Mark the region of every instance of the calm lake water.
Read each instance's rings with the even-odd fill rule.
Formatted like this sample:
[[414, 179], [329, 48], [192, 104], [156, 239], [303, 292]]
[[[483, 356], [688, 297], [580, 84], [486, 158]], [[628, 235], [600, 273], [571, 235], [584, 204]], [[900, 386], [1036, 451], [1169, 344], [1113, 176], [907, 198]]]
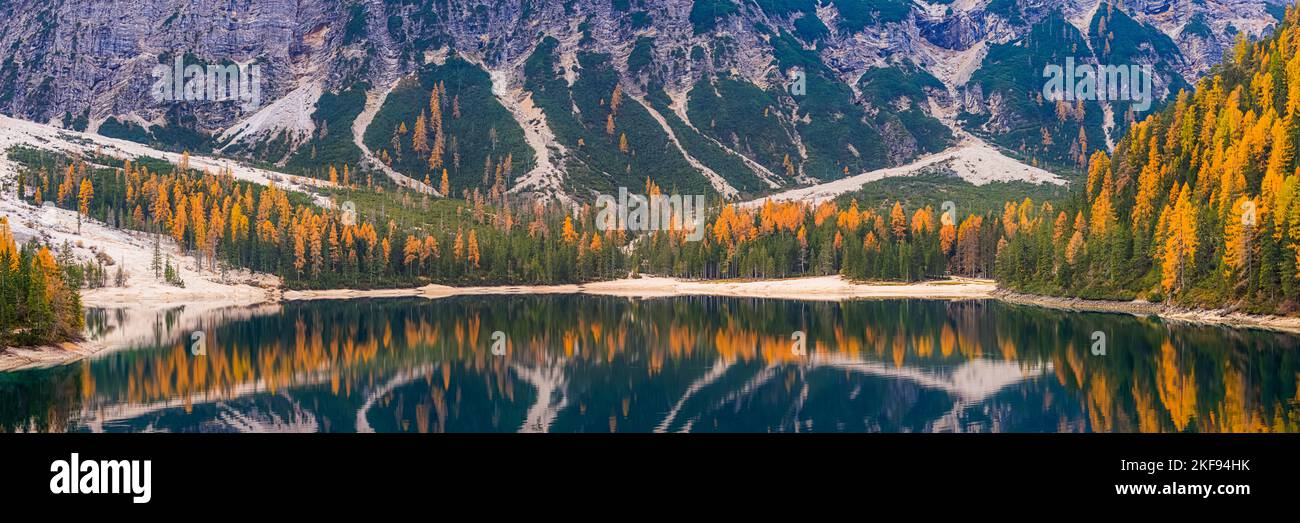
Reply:
[[[1300, 431], [1300, 337], [1269, 332], [1189, 325], [1123, 315], [1073, 313], [990, 301], [871, 300], [834, 303], [699, 297], [640, 300], [586, 296], [493, 296], [440, 299], [388, 299], [309, 302], [210, 312], [179, 309], [149, 316], [99, 309], [88, 315], [93, 334], [113, 341], [114, 349], [87, 360], [53, 368], [0, 373], [0, 431], [655, 432], [1173, 432]], [[200, 355], [193, 355], [191, 332], [204, 332]], [[1093, 354], [1097, 332], [1105, 336], [1105, 355]]]

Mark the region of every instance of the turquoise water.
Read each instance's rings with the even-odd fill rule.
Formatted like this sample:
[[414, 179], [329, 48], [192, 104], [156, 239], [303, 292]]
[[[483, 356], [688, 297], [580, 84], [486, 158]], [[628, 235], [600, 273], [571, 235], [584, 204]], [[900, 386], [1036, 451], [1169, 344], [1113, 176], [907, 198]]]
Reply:
[[[1042, 432], [1299, 431], [1300, 338], [1287, 334], [1173, 323], [1122, 315], [1067, 312], [991, 301], [876, 300], [824, 302], [698, 297], [633, 300], [611, 297], [565, 295], [323, 301], [206, 313], [178, 310], [144, 318], [125, 311], [95, 310], [88, 315], [93, 335], [113, 341], [114, 348], [90, 359], [57, 367], [0, 374], [0, 430], [8, 431], [651, 432]], [[192, 347], [191, 332], [203, 332], [202, 348]], [[1105, 336], [1105, 353], [1095, 346], [1096, 332]]]

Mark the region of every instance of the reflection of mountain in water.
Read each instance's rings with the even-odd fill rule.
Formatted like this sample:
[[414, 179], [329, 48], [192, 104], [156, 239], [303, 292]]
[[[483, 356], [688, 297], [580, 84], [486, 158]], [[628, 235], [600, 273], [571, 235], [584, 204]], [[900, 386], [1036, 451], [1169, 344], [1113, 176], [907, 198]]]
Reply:
[[[771, 411], [785, 414], [773, 420], [776, 424], [772, 430], [800, 431], [812, 428], [816, 420], [799, 417], [817, 409], [804, 410], [812, 388], [819, 394], [842, 394], [850, 404], [862, 396], [864, 382], [893, 383], [896, 397], [914, 397], [942, 393], [953, 410], [942, 413], [929, 428], [948, 429], [949, 416], [964, 406], [977, 404], [998, 391], [1044, 374], [1046, 367], [1023, 369], [1011, 362], [986, 360], [967, 361], [951, 371], [937, 372], [911, 368], [894, 369], [877, 362], [834, 356], [805, 365], [778, 364], [750, 370], [737, 390], [716, 390], [717, 379], [729, 371], [745, 373], [744, 367], [719, 361], [714, 371], [695, 381], [655, 427], [656, 431], [688, 431], [703, 418], [720, 422], [718, 411], [743, 405], [767, 393], [764, 389], [794, 369], [800, 378], [799, 393], [787, 399], [789, 406]], [[279, 393], [269, 402], [251, 400], [266, 389], [253, 385], [219, 396], [192, 396], [179, 401], [103, 406], [85, 413], [81, 421], [91, 432], [109, 428], [139, 431], [167, 430], [157, 424], [168, 419], [166, 414], [181, 405], [192, 414], [213, 418], [202, 423], [202, 431], [296, 432], [321, 430], [316, 418], [289, 394]], [[396, 431], [413, 430], [398, 412], [407, 410], [416, 413], [417, 431], [445, 432], [448, 409], [445, 402], [435, 401], [430, 404], [394, 404], [410, 397], [439, 397], [440, 388], [429, 386], [432, 365], [396, 373], [390, 380], [368, 393], [354, 415], [357, 432]], [[510, 370], [522, 383], [508, 395], [531, 403], [510, 402], [514, 411], [526, 407], [519, 432], [548, 432], [569, 404], [563, 360], [544, 366], [512, 365]], [[843, 370], [856, 377], [839, 383], [826, 383], [825, 371]], [[477, 427], [476, 430], [506, 429], [509, 421], [491, 416], [500, 422]], [[869, 423], [861, 428], [880, 430], [887, 423]], [[680, 406], [690, 402], [692, 407], [683, 418]], [[846, 430], [842, 420], [830, 423], [839, 430]], [[703, 397], [714, 397], [714, 402], [691, 401]], [[898, 388], [917, 390], [898, 395]]]
[[[0, 396], [13, 399], [0, 406], [0, 430], [170, 431], [551, 432], [747, 432], [1184, 431], [1296, 431], [1297, 338], [1271, 333], [1171, 325], [1119, 315], [1080, 314], [987, 302], [875, 301], [816, 303], [700, 297], [645, 300], [582, 296], [518, 297], [435, 300], [370, 300], [286, 305], [283, 310], [233, 319], [210, 328], [216, 343], [203, 358], [190, 355], [182, 339], [134, 347], [66, 367], [0, 374]], [[1105, 330], [1114, 346], [1106, 358], [1089, 355], [1088, 341], [1095, 330]], [[494, 357], [487, 349], [494, 330], [501, 330], [510, 338], [508, 355]], [[807, 332], [807, 355], [794, 355], [789, 338], [795, 329]]]

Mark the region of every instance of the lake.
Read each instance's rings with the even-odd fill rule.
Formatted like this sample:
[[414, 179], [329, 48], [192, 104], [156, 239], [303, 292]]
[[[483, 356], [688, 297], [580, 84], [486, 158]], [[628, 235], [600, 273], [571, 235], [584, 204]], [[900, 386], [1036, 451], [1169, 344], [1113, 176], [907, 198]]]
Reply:
[[704, 297], [641, 299], [579, 295], [546, 295], [316, 301], [198, 312], [182, 308], [156, 313], [96, 309], [88, 312], [89, 331], [114, 347], [92, 358], [51, 368], [0, 373], [0, 431], [339, 432], [1174, 432], [1300, 431], [1300, 336], [1179, 323], [1125, 315], [1069, 312], [995, 301], [875, 300], [824, 302]]

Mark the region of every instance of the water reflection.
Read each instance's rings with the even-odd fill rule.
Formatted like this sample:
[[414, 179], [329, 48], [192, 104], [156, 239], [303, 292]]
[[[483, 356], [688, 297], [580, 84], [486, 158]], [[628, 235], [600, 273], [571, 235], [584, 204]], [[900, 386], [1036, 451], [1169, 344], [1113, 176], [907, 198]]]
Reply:
[[[983, 301], [884, 300], [836, 303], [694, 297], [642, 300], [586, 296], [493, 296], [437, 300], [407, 299], [295, 303], [267, 308], [193, 312], [141, 318], [115, 311], [96, 311], [89, 322], [97, 336], [119, 336], [118, 349], [72, 365], [0, 374], [0, 431], [244, 431], [423, 432], [553, 431], [557, 432], [1046, 431], [1238, 432], [1299, 430], [1297, 384], [1300, 380], [1300, 338], [1285, 334], [1177, 324], [1118, 315], [1083, 314]], [[192, 328], [207, 332], [207, 355], [191, 355], [188, 335]], [[1093, 331], [1107, 333], [1108, 354], [1095, 357], [1089, 350]], [[505, 356], [492, 354], [493, 331], [505, 333]], [[794, 331], [806, 332], [806, 352], [795, 351]]]

